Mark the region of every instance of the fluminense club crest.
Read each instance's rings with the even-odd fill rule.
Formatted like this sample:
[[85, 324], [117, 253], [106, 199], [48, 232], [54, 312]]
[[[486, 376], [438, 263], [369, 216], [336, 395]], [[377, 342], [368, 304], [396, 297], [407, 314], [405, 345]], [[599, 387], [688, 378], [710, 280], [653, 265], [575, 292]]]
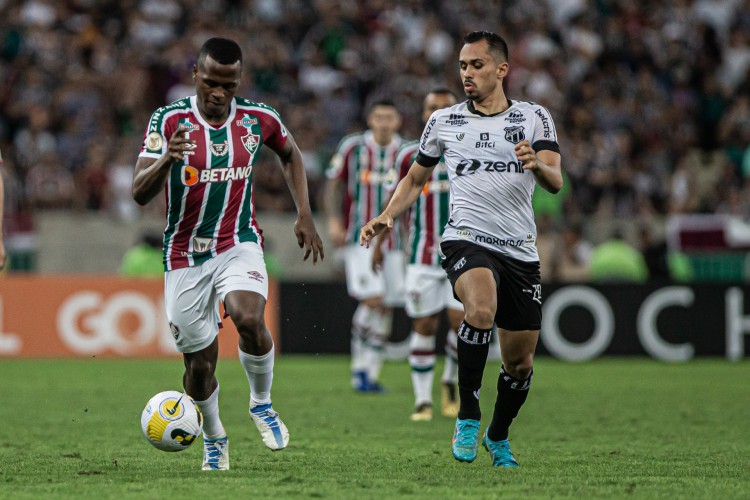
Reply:
[[524, 140], [525, 140], [525, 134], [523, 126], [511, 126], [504, 128], [505, 134], [505, 139], [513, 144], [517, 144]]
[[260, 142], [260, 136], [256, 134], [253, 134], [251, 127], [247, 127], [247, 134], [241, 137], [241, 140], [245, 149], [249, 152], [251, 156], [254, 156], [259, 146]]

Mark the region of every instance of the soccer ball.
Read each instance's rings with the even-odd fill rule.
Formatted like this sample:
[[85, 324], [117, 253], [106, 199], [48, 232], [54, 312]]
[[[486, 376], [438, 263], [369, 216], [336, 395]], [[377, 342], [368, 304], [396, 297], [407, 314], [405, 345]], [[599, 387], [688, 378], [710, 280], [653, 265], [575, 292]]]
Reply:
[[141, 424], [143, 433], [149, 442], [158, 449], [164, 451], [180, 451], [189, 447], [202, 432], [202, 414], [192, 398], [186, 394], [176, 391], [165, 391], [157, 394], [149, 400], [141, 415]]

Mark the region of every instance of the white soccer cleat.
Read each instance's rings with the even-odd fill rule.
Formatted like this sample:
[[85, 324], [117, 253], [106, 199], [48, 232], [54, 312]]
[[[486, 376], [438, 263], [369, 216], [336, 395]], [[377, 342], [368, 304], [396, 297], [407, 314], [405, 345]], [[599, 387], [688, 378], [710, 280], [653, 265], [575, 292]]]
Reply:
[[228, 441], [227, 437], [215, 439], [214, 440], [204, 439], [204, 456], [202, 470], [229, 470], [229, 462]]
[[278, 415], [273, 409], [271, 403], [254, 406], [250, 408], [250, 415], [259, 431], [265, 445], [272, 450], [280, 450], [286, 447], [289, 441], [289, 431]]

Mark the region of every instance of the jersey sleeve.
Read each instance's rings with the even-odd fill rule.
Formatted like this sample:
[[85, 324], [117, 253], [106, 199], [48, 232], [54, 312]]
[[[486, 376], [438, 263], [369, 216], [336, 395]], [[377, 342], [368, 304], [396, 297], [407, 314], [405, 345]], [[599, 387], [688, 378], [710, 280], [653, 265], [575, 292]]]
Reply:
[[390, 192], [394, 191], [399, 181], [407, 175], [415, 156], [416, 148], [415, 144], [408, 144], [402, 147], [401, 147], [396, 156], [394, 166], [398, 174], [397, 178], [394, 182], [387, 185], [386, 189]]
[[274, 109], [267, 106], [263, 106], [258, 114], [261, 124], [263, 136], [263, 144], [269, 147], [275, 151], [281, 151], [286, 144], [288, 133], [279, 115]]
[[438, 139], [438, 117], [440, 110], [433, 113], [427, 123], [423, 132], [416, 160], [421, 165], [427, 167], [432, 167], [438, 163], [443, 154], [443, 149]]
[[350, 157], [352, 153], [353, 146], [351, 137], [347, 137], [342, 139], [330, 161], [326, 173], [327, 178], [332, 179], [339, 179], [346, 182], [348, 174]]
[[166, 151], [168, 146], [168, 142], [171, 136], [174, 131], [170, 129], [169, 125], [170, 121], [164, 119], [165, 112], [164, 108], [159, 108], [152, 114], [146, 131], [144, 135], [139, 157], [143, 157], [157, 159], [161, 157]]
[[531, 146], [535, 151], [548, 150], [560, 153], [560, 149], [557, 140], [556, 128], [548, 110], [542, 106], [535, 106], [534, 113], [535, 126], [534, 129], [535, 131], [531, 141]]

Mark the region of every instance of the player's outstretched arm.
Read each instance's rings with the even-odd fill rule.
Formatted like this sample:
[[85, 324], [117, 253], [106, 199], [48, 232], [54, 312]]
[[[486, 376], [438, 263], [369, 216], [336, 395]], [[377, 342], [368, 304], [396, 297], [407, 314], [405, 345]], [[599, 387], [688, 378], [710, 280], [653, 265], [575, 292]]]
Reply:
[[403, 214], [418, 198], [422, 190], [424, 185], [429, 179], [433, 171], [434, 167], [425, 167], [414, 161], [407, 174], [398, 184], [389, 203], [382, 213], [368, 222], [360, 231], [360, 244], [369, 248], [370, 243], [372, 239], [385, 231], [393, 228], [394, 220]]
[[196, 142], [185, 137], [189, 130], [187, 126], [181, 125], [175, 133], [170, 137], [167, 150], [161, 157], [155, 160], [151, 158], [141, 157], [136, 163], [132, 187], [132, 197], [140, 205], [145, 205], [155, 197], [163, 188], [173, 164], [184, 159], [184, 155], [192, 155], [196, 146]]
[[282, 149], [276, 152], [280, 159], [283, 173], [298, 212], [298, 216], [294, 226], [294, 230], [299, 246], [305, 249], [303, 260], [307, 260], [312, 252], [313, 258], [313, 264], [317, 263], [319, 256], [322, 261], [324, 254], [323, 245], [315, 226], [310, 206], [306, 175], [301, 153], [291, 134], [288, 134], [286, 143]]

